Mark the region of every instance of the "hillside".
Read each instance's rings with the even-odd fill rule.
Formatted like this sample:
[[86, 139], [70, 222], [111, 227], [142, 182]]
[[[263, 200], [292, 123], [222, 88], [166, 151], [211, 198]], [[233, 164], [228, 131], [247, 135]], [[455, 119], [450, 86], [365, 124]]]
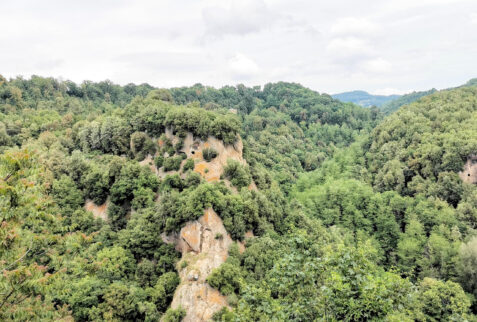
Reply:
[[0, 76], [0, 187], [1, 229], [0, 319], [5, 321], [54, 320], [97, 321], [311, 321], [315, 320], [346, 321], [471, 321], [476, 319], [477, 279], [473, 268], [476, 261], [477, 185], [473, 182], [477, 149], [477, 88], [471, 86], [433, 93], [403, 107], [386, 118], [375, 108], [365, 108], [338, 100], [293, 83], [271, 83], [263, 87], [228, 86], [218, 89], [197, 84], [191, 87], [158, 89], [146, 84], [120, 86], [107, 82], [78, 84], [41, 77], [6, 79]]
[[332, 97], [339, 100], [343, 102], [347, 102], [356, 104], [365, 107], [369, 107], [373, 106], [380, 107], [385, 104], [391, 101], [398, 99], [401, 95], [372, 95], [365, 91], [356, 90], [356, 91], [345, 92], [331, 95]]
[[402, 106], [412, 103], [416, 101], [422, 97], [435, 93], [437, 90], [433, 88], [433, 89], [426, 91], [418, 91], [403, 95], [397, 98], [385, 103], [381, 106], [381, 109], [384, 114], [388, 115], [394, 112], [400, 108]]

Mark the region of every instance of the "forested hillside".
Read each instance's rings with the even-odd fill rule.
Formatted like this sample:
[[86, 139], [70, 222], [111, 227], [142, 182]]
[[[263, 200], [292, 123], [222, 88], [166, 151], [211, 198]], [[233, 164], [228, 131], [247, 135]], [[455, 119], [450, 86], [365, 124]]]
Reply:
[[206, 315], [217, 321], [457, 321], [477, 321], [477, 235], [477, 186], [465, 178], [464, 166], [477, 151], [477, 88], [472, 86], [434, 93], [402, 108], [385, 119], [379, 110], [342, 102], [293, 83], [272, 83], [262, 87], [229, 86], [217, 89], [200, 85], [160, 90], [146, 84], [120, 86], [108, 82], [78, 84], [41, 77], [6, 79], [0, 76], [0, 182], [1, 234], [0, 320], [153, 321], [206, 320]]
[[391, 114], [397, 110], [402, 106], [410, 104], [416, 101], [420, 98], [431, 94], [437, 91], [436, 89], [430, 89], [432, 90], [414, 92], [407, 94], [401, 96], [388, 102], [384, 103], [381, 107], [382, 112], [387, 115]]
[[392, 101], [399, 99], [402, 95], [372, 95], [365, 91], [356, 90], [356, 91], [345, 92], [331, 95], [332, 97], [344, 102], [350, 102], [365, 107], [369, 107], [373, 106], [380, 107]]

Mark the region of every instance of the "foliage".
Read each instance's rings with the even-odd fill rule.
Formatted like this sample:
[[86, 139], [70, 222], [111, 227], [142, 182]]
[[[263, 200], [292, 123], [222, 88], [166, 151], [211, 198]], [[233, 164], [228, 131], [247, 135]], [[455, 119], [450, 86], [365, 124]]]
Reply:
[[216, 150], [212, 148], [204, 148], [202, 152], [202, 155], [204, 159], [208, 162], [209, 162], [217, 156], [218, 154]]
[[180, 322], [186, 315], [186, 313], [184, 309], [180, 307], [176, 309], [169, 308], [166, 312], [163, 317], [163, 321], [166, 322]]
[[[213, 319], [228, 321], [286, 321], [341, 320], [408, 321], [475, 320], [476, 304], [475, 242], [477, 186], [463, 183], [458, 174], [468, 156], [476, 152], [476, 89], [472, 86], [437, 92], [406, 106], [383, 120], [377, 108], [365, 109], [291, 83], [274, 83], [262, 87], [228, 86], [218, 89], [196, 85], [187, 88], [155, 89], [147, 84], [119, 86], [108, 81], [76, 83], [35, 76], [30, 78], [0, 79], [0, 269], [0, 320], [154, 321], [183, 319], [185, 310], [169, 308], [175, 290], [181, 281], [175, 267], [180, 257], [173, 244], [164, 243], [161, 236], [177, 233], [187, 222], [199, 219], [209, 207], [219, 215], [229, 236], [247, 246], [242, 254], [234, 242], [226, 262], [207, 277], [208, 283], [227, 296], [229, 306], [216, 313]], [[182, 151], [191, 134], [195, 140], [215, 137], [242, 154], [246, 163], [228, 160], [221, 180], [209, 184], [194, 169], [194, 161]], [[89, 198], [106, 217], [97, 218], [83, 207]], [[139, 164], [148, 155], [154, 158], [156, 168]], [[204, 149], [203, 158], [212, 160], [218, 153]], [[213, 233], [217, 243], [225, 242], [226, 236]]]
[[251, 184], [251, 177], [249, 172], [247, 168], [239, 163], [238, 161], [229, 159], [224, 169], [224, 177], [230, 180], [233, 185], [239, 188], [245, 187]]

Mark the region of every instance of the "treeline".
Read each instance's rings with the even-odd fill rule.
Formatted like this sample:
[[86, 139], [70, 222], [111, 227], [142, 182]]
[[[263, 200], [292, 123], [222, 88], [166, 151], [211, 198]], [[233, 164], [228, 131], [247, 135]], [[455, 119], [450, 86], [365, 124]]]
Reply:
[[[208, 283], [226, 296], [229, 305], [213, 317], [220, 321], [274, 320], [283, 321], [340, 320], [410, 321], [475, 320], [477, 284], [474, 268], [476, 261], [477, 186], [463, 183], [457, 175], [468, 155], [477, 151], [477, 90], [473, 87], [444, 91], [425, 97], [382, 120], [380, 111], [342, 103], [296, 84], [280, 83], [251, 88], [240, 85], [215, 89], [198, 85], [186, 88], [154, 89], [147, 85], [116, 86], [107, 82], [74, 84], [45, 78], [0, 80], [0, 239], [0, 320], [51, 320], [180, 321], [186, 311], [168, 308], [179, 281], [176, 265], [180, 254], [160, 236], [179, 231], [186, 222], [199, 218], [209, 206], [217, 212], [233, 239], [244, 240], [245, 231], [253, 231], [255, 238], [245, 240], [247, 249], [241, 254], [235, 246], [230, 249], [227, 261], [207, 278]], [[247, 165], [228, 160], [218, 183], [206, 183], [194, 169], [195, 162], [183, 152], [183, 140], [187, 132], [202, 140], [212, 135], [231, 145], [242, 137]], [[89, 199], [97, 205], [107, 204], [106, 219], [96, 218], [83, 207]], [[217, 150], [205, 149], [202, 156], [209, 162], [218, 156]], [[163, 133], [170, 128], [177, 139], [171, 140]], [[149, 155], [153, 165], [139, 165]], [[259, 190], [248, 190], [252, 180]]]

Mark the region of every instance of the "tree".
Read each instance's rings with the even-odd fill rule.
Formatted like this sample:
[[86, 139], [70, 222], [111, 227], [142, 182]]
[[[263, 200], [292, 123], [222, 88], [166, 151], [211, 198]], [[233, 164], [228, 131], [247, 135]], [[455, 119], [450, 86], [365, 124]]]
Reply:
[[239, 162], [235, 160], [229, 159], [224, 169], [224, 174], [225, 178], [229, 179], [233, 185], [239, 188], [245, 187], [251, 184], [251, 176], [247, 168], [239, 163]]
[[[459, 274], [459, 280], [465, 291], [471, 294], [475, 297], [477, 297], [477, 237], [472, 237], [468, 242], [461, 245], [459, 252], [459, 259], [457, 267], [457, 270]], [[475, 302], [474, 304], [473, 309], [475, 313]]]
[[458, 284], [451, 281], [444, 282], [430, 278], [424, 278], [419, 286], [419, 293], [417, 302], [425, 320], [433, 321], [450, 320], [461, 320], [467, 317], [470, 301], [462, 289]]

